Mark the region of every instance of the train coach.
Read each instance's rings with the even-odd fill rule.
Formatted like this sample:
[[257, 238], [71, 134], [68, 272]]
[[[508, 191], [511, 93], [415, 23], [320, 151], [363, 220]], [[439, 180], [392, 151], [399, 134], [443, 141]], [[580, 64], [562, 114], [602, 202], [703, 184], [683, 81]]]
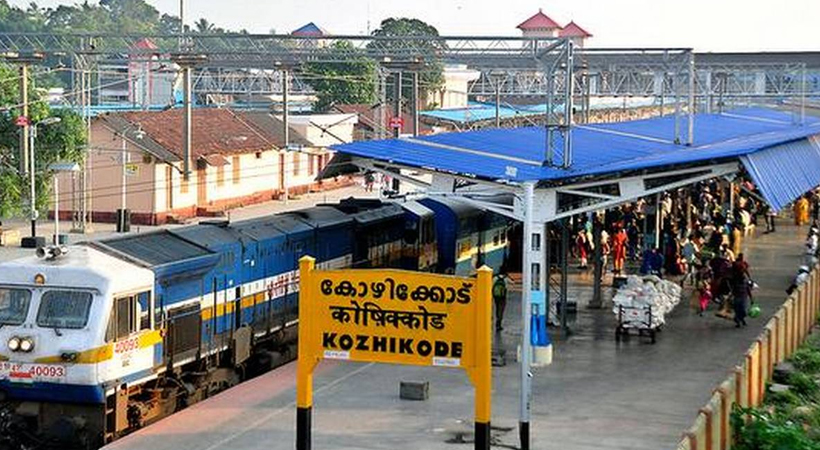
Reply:
[[452, 199], [411, 201], [400, 203], [350, 199], [242, 222], [211, 221], [187, 227], [124, 236], [62, 248], [41, 249], [41, 256], [0, 264], [0, 341], [6, 344], [0, 355], [0, 394], [8, 404], [16, 405], [14, 418], [40, 434], [90, 447], [107, 442], [233, 385], [255, 374], [294, 359], [298, 290], [298, 260], [305, 255], [314, 256], [320, 269], [387, 267], [469, 274], [481, 263], [500, 268], [507, 243], [508, 220]]

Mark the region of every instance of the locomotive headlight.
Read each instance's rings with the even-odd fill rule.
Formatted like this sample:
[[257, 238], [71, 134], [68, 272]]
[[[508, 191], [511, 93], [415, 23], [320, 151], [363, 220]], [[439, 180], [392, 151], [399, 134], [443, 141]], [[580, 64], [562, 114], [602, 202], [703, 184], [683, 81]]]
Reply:
[[30, 338], [24, 338], [20, 341], [20, 345], [19, 347], [21, 351], [26, 352], [31, 352], [34, 348], [34, 343], [32, 339]]
[[12, 337], [8, 342], [8, 349], [14, 352], [18, 351], [20, 349], [21, 341], [18, 337]]

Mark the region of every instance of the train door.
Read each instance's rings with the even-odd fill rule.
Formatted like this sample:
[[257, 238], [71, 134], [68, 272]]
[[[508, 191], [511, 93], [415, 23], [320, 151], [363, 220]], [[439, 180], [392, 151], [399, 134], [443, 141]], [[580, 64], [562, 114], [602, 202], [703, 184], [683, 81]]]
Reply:
[[519, 272], [522, 270], [523, 248], [523, 227], [520, 222], [516, 222], [511, 226], [506, 229], [506, 239], [508, 248], [506, 261], [508, 266], [507, 269], [508, 272]]
[[106, 378], [120, 378], [126, 375], [137, 371], [150, 369], [161, 362], [156, 362], [157, 358], [153, 346], [142, 347], [140, 335], [152, 329], [152, 317], [150, 313], [151, 299], [151, 289], [147, 289], [133, 292], [115, 295], [106, 330], [106, 342], [113, 344], [113, 353], [111, 362], [108, 366], [109, 373], [102, 376]]
[[234, 320], [234, 329], [239, 329], [242, 325], [242, 317], [241, 292], [241, 286], [236, 286], [234, 289], [234, 298], [233, 302], [234, 306], [233, 310], [234, 312], [233, 316]]

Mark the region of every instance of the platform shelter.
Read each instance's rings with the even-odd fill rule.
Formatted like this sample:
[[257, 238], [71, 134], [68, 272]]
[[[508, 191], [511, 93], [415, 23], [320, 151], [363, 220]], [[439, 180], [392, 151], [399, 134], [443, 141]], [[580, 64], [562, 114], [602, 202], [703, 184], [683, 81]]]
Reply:
[[[800, 196], [820, 185], [820, 119], [771, 109], [750, 108], [715, 114], [695, 114], [692, 145], [676, 142], [680, 124], [674, 116], [615, 123], [572, 125], [569, 130], [549, 131], [542, 127], [503, 128], [374, 141], [361, 141], [332, 147], [338, 152], [323, 176], [333, 176], [355, 166], [356, 170], [380, 172], [422, 188], [431, 196], [454, 196], [483, 208], [524, 222], [523, 322], [520, 425], [522, 430], [522, 448], [527, 448], [530, 404], [530, 319], [532, 314], [545, 314], [545, 308], [538, 308], [538, 301], [548, 295], [547, 270], [542, 270], [547, 250], [545, 225], [571, 216], [612, 207], [719, 177], [733, 177], [741, 173], [754, 182], [760, 195], [775, 211], [780, 210]], [[513, 193], [513, 204], [498, 203], [499, 193]], [[572, 145], [563, 146], [568, 137]]]

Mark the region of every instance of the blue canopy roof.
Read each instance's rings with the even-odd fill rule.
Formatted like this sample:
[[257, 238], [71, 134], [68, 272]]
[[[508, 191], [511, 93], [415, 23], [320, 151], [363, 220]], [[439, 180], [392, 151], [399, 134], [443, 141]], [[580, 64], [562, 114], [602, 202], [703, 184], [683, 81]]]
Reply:
[[[695, 118], [695, 141], [692, 147], [671, 142], [674, 135], [674, 116], [670, 116], [626, 122], [574, 126], [573, 131], [573, 162], [569, 169], [541, 165], [546, 152], [545, 130], [540, 127], [525, 127], [436, 134], [424, 137], [355, 142], [333, 146], [335, 150], [355, 156], [486, 179], [517, 182], [532, 181], [559, 181], [589, 176], [738, 157], [770, 147], [820, 133], [820, 119], [808, 117], [803, 125], [793, 124], [792, 114], [764, 109], [744, 109], [722, 114], [697, 114]], [[558, 133], [555, 139], [555, 163], [562, 159], [563, 139]], [[686, 119], [679, 124], [685, 134]]]
[[803, 195], [806, 191], [815, 187], [820, 179], [820, 141], [816, 138], [809, 138], [782, 144], [740, 157], [750, 176], [770, 205], [777, 211], [782, 209], [791, 202]]
[[[540, 127], [526, 127], [437, 134], [423, 137], [357, 142], [333, 146], [335, 150], [351, 155], [408, 166], [423, 168], [496, 181], [523, 182], [528, 181], [555, 182], [656, 168], [681, 166], [739, 159], [746, 167], [770, 204], [776, 209], [780, 209], [799, 195], [820, 184], [820, 170], [806, 170], [805, 166], [820, 168], [820, 140], [805, 138], [820, 134], [820, 119], [808, 116], [803, 124], [798, 124], [791, 113], [759, 108], [751, 108], [720, 114], [696, 114], [695, 119], [695, 138], [692, 146], [673, 143], [675, 117], [670, 116], [625, 122], [573, 126], [573, 161], [569, 169], [544, 166], [546, 131]], [[563, 151], [563, 137], [558, 132], [555, 137], [555, 163], [560, 163]], [[679, 125], [685, 136], [687, 123], [684, 117]], [[747, 156], [770, 149], [755, 159]], [[779, 158], [780, 153], [787, 150], [789, 154]], [[791, 148], [782, 146], [793, 142]]]

